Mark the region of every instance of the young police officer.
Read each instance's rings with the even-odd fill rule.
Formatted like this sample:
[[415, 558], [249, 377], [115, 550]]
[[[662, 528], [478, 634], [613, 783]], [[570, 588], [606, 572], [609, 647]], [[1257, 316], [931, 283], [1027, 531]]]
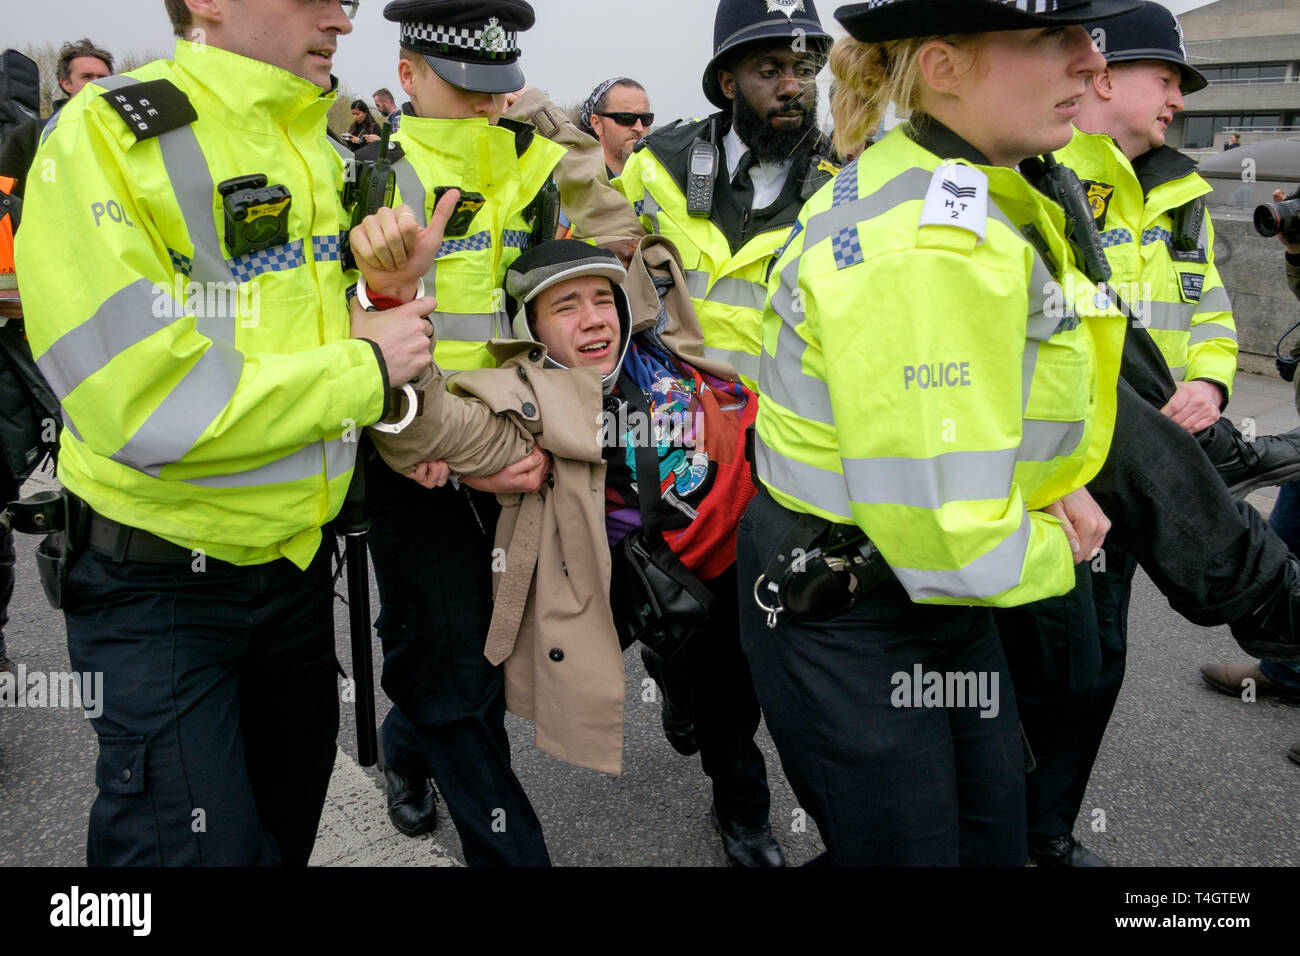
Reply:
[[[437, 780], [471, 865], [546, 865], [549, 861], [540, 824], [511, 768], [502, 673], [483, 656], [491, 615], [492, 542], [498, 507], [493, 494], [535, 491], [546, 474], [547, 458], [538, 451], [493, 476], [427, 490], [376, 461], [367, 476], [373, 521], [370, 542], [382, 603], [378, 629], [385, 649], [382, 685], [396, 706], [384, 723], [383, 734], [394, 822], [428, 820], [433, 808], [424, 778]], [[401, 24], [400, 79], [413, 107], [394, 139], [404, 155], [394, 164], [400, 200], [414, 209], [422, 224], [444, 187], [459, 189], [463, 211], [423, 283], [437, 299], [435, 361], [446, 373], [495, 365], [484, 343], [496, 335], [509, 335], [501, 286], [507, 268], [535, 238], [554, 238], [555, 224], [542, 222], [540, 197], [558, 166], [568, 214], [584, 236], [601, 232], [601, 205], [627, 218], [626, 203], [605, 183], [600, 148], [532, 90], [522, 94], [513, 108], [532, 122], [503, 118], [512, 94], [524, 87], [517, 37], [535, 23], [533, 8], [522, 0], [400, 0], [387, 5], [384, 16]], [[586, 157], [567, 153], [563, 143], [586, 144]]]
[[59, 474], [68, 492], [74, 562], [63, 592], [72, 669], [103, 674], [105, 708], [94, 724], [100, 747], [87, 849], [90, 865], [306, 865], [334, 761], [338, 711], [329, 554], [320, 528], [338, 512], [351, 479], [356, 447], [346, 435], [383, 415], [388, 383], [406, 381], [428, 362], [427, 298], [384, 314], [349, 313], [340, 258], [342, 164], [326, 137], [326, 113], [334, 99], [330, 61], [356, 3], [284, 1], [168, 0], [167, 9], [178, 37], [174, 58], [92, 84], [64, 108], [37, 156], [56, 172], [28, 183], [28, 219], [17, 244], [33, 351], [64, 412]]
[[[1236, 369], [1237, 342], [1231, 307], [1213, 262], [1213, 230], [1202, 198], [1211, 190], [1184, 155], [1164, 145], [1165, 131], [1185, 94], [1204, 88], [1206, 80], [1187, 64], [1177, 21], [1162, 5], [1148, 1], [1137, 10], [1087, 25], [1106, 58], [1107, 68], [1089, 79], [1074, 125], [1081, 131], [1056, 156], [1081, 178], [1113, 273], [1109, 284], [1132, 314], [1122, 375], [1140, 391], [1160, 390], [1155, 402], [1174, 423], [1196, 436], [1225, 481], [1241, 492], [1300, 473], [1296, 436], [1260, 436], [1248, 442], [1219, 412], [1228, 399]], [[1126, 655], [1128, 602], [1137, 561], [1112, 540], [1097, 563], [1080, 571], [1079, 586], [1068, 596], [999, 615], [1006, 651], [1019, 698], [1021, 718], [1037, 760], [1037, 769], [1028, 778], [1029, 852], [1040, 865], [1095, 866], [1104, 862], [1073, 839], [1072, 831], [1095, 757], [1122, 683]]]

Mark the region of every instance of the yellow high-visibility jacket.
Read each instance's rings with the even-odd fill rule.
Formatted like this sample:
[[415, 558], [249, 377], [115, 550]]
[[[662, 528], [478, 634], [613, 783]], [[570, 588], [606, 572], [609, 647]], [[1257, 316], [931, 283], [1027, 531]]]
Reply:
[[[690, 216], [685, 195], [686, 165], [690, 145], [707, 131], [710, 119], [664, 129], [644, 139], [613, 184], [629, 199], [647, 232], [666, 236], [680, 251], [690, 294], [704, 334], [706, 356], [733, 364], [747, 388], [757, 389], [763, 311], [769, 271], [777, 252], [782, 248], [804, 198], [829, 180], [839, 168], [832, 164], [830, 143], [820, 142], [804, 168], [792, 168], [784, 195], [789, 201], [734, 251], [725, 233], [717, 226], [718, 210], [709, 218]], [[744, 216], [744, 228], [748, 229], [752, 211]], [[718, 175], [728, 175], [725, 162]]]
[[1071, 551], [1057, 519], [1040, 510], [1083, 486], [1097, 473], [1110, 447], [1124, 320], [1077, 268], [1063, 235], [1063, 212], [1013, 169], [946, 162], [913, 140], [899, 126], [809, 200], [773, 273], [764, 327], [757, 451], [759, 477], [780, 504], [790, 509], [860, 526], [875, 542], [914, 602], [1013, 606], [1068, 592], [1075, 583]]
[[485, 345], [493, 337], [512, 338], [502, 286], [506, 270], [528, 245], [533, 223], [525, 213], [565, 154], [565, 147], [542, 137], [529, 125], [503, 118], [494, 126], [485, 118], [444, 120], [405, 115], [392, 141], [401, 145], [405, 156], [392, 165], [397, 179], [398, 203], [409, 204], [426, 225], [436, 204], [435, 189], [441, 185], [481, 194], [485, 199], [464, 236], [444, 238], [436, 262], [425, 279], [426, 294], [436, 296], [434, 361], [447, 373], [496, 365]]
[[[1147, 152], [1130, 163], [1110, 137], [1077, 132], [1069, 145], [1056, 154], [1058, 160], [1076, 170], [1088, 195], [1113, 273], [1110, 283], [1128, 306], [1134, 322], [1145, 325], [1170, 367], [1175, 381], [1207, 380], [1222, 386], [1229, 398], [1237, 367], [1237, 335], [1230, 301], [1213, 261], [1213, 227], [1208, 211], [1196, 206], [1212, 189], [1195, 171], [1195, 161], [1166, 146]], [[1191, 248], [1180, 248], [1176, 219], [1184, 206], [1200, 229], [1183, 243]]]
[[[285, 557], [306, 568], [319, 546], [322, 525], [336, 517], [350, 482], [358, 433], [383, 413], [385, 381], [375, 346], [349, 336], [346, 278], [340, 264], [342, 160], [326, 139], [326, 114], [335, 96], [281, 69], [209, 46], [178, 41], [174, 58], [91, 83], [63, 109], [38, 154], [28, 185], [25, 221], [17, 241], [17, 261], [32, 351], [64, 410], [59, 476], [68, 488], [105, 516], [231, 563], [257, 564]], [[260, 252], [231, 256], [219, 183], [255, 173], [289, 189], [288, 241]]]

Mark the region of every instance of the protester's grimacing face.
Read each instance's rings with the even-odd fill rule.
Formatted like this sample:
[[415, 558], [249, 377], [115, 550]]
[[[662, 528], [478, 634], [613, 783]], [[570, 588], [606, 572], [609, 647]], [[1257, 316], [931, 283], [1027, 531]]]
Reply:
[[[591, 121], [592, 127], [601, 143], [607, 158], [607, 166], [626, 162], [636, 145], [648, 132], [648, 128], [638, 120], [632, 127], [624, 127], [611, 118], [594, 115]], [[644, 90], [633, 87], [616, 86], [608, 92], [603, 113], [625, 112], [642, 114], [650, 112], [649, 100]]]
[[1105, 131], [1117, 141], [1126, 154], [1135, 157], [1165, 144], [1167, 130], [1175, 114], [1183, 109], [1184, 103], [1180, 88], [1181, 72], [1177, 65], [1153, 60], [1114, 65], [1108, 69], [1113, 96], [1108, 112], [1111, 119]]
[[69, 79], [60, 79], [60, 86], [68, 97], [74, 96], [89, 82], [111, 75], [111, 71], [105, 62], [94, 56], [79, 56], [72, 59], [69, 64]]
[[495, 125], [506, 108], [506, 95], [471, 91], [454, 86], [441, 78], [421, 57], [416, 63], [403, 56], [399, 61], [399, 76], [402, 88], [410, 99], [416, 117], [435, 119], [458, 119], [485, 118]]
[[193, 18], [191, 33], [201, 28], [200, 40], [216, 47], [279, 67], [315, 84], [327, 93], [332, 87], [332, 63], [339, 36], [352, 32], [352, 24], [340, 3], [316, 3], [297, 0], [188, 0]]
[[601, 276], [584, 276], [565, 281], [543, 291], [534, 301], [534, 329], [537, 339], [545, 345], [552, 358], [566, 367], [599, 367], [603, 376], [612, 373], [616, 367], [621, 349], [621, 340], [619, 318], [611, 280]]

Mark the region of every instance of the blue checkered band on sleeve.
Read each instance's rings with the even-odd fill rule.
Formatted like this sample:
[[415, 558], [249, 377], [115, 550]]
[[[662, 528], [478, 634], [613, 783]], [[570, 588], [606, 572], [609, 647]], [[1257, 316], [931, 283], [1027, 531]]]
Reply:
[[241, 282], [248, 282], [260, 275], [270, 272], [288, 271], [304, 264], [304, 244], [301, 239], [289, 243], [247, 254], [227, 262], [235, 279]]

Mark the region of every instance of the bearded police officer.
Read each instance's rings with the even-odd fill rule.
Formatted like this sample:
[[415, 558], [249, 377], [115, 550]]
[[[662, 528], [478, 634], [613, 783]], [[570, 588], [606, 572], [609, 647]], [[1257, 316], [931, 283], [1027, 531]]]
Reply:
[[[769, 267], [788, 236], [803, 202], [836, 174], [833, 148], [817, 129], [817, 79], [832, 40], [821, 25], [813, 0], [721, 0], [715, 15], [714, 55], [703, 73], [703, 93], [721, 111], [700, 122], [676, 122], [642, 140], [615, 184], [633, 204], [644, 230], [669, 237], [679, 249], [704, 336], [706, 355], [733, 363], [747, 388], [757, 389], [762, 313]], [[716, 693], [730, 695], [735, 716], [732, 730], [702, 726], [691, 715], [691, 687], [708, 684], [679, 671], [682, 666], [643, 649], [646, 667], [664, 689], [664, 727], [675, 747], [686, 754], [699, 747], [704, 768], [712, 776], [725, 848], [732, 862], [767, 866], [779, 861], [779, 850], [767, 834], [767, 795], [764, 763], [751, 738], [759, 713], [743, 655], [737, 646], [725, 659], [715, 681]]]
[[404, 382], [427, 364], [430, 299], [372, 315], [349, 310], [340, 260], [342, 161], [325, 136], [336, 85], [329, 68], [339, 37], [351, 31], [352, 2], [167, 0], [177, 42], [174, 59], [94, 82], [62, 110], [37, 157], [57, 174], [31, 180], [17, 253], [35, 358], [63, 407], [60, 477], [68, 491], [73, 566], [62, 593], [72, 668], [103, 674], [104, 706], [93, 724], [100, 742], [87, 854], [90, 865], [306, 865], [332, 770], [339, 714], [329, 554], [320, 528], [338, 513], [352, 476], [356, 445], [348, 436], [383, 415], [389, 381]]

